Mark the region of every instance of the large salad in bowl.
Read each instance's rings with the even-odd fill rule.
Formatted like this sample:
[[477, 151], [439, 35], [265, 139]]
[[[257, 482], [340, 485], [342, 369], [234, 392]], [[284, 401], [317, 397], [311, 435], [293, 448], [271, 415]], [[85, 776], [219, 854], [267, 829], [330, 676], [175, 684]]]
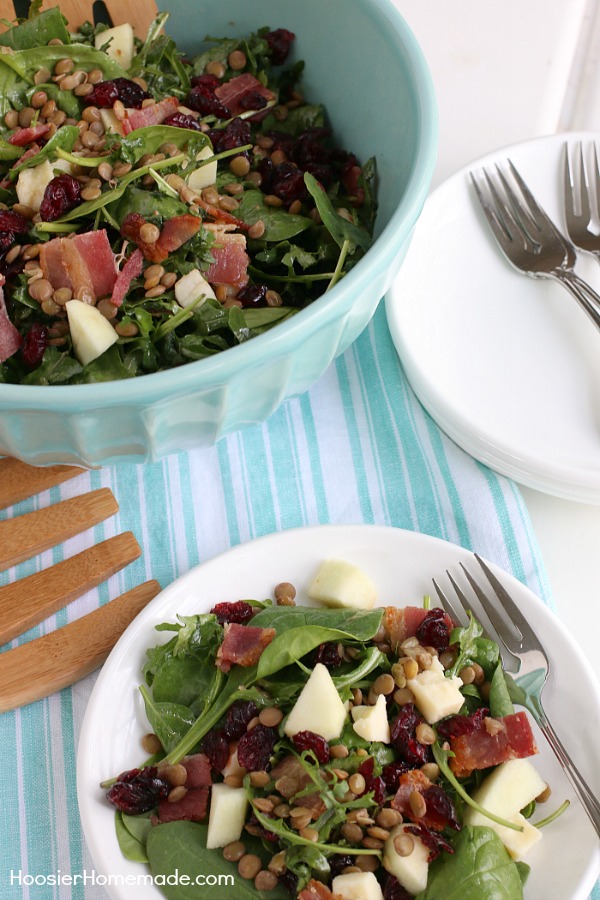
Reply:
[[209, 38], [203, 53], [186, 57], [163, 30], [169, 14], [160, 14], [143, 42], [135, 39], [130, 25], [85, 27], [71, 35], [57, 6], [42, 12], [32, 3], [33, 15], [0, 36], [0, 382], [34, 385], [76, 384], [122, 379], [175, 367], [211, 356], [247, 340], [288, 319], [335, 284], [369, 249], [375, 216], [373, 159], [361, 164], [352, 152], [334, 144], [329, 116], [317, 99], [302, 94], [302, 62], [292, 53], [296, 35], [282, 27], [264, 27], [235, 39]]
[[514, 684], [502, 669], [498, 648], [473, 618], [462, 628], [426, 600], [422, 606], [376, 606], [374, 585], [361, 568], [340, 558], [324, 561], [307, 589], [314, 607], [295, 606], [295, 588], [287, 581], [276, 585], [272, 599], [219, 602], [208, 611], [156, 626], [169, 639], [147, 650], [141, 689], [149, 729], [142, 742], [147, 759], [103, 783], [107, 803], [114, 805], [118, 844], [127, 859], [148, 863], [158, 889], [174, 900], [198, 895], [199, 884], [212, 884], [210, 896], [294, 898], [305, 900], [438, 900], [455, 897], [502, 900], [522, 899], [529, 868], [526, 858], [566, 805], [548, 800], [552, 791], [531, 760], [539, 752], [526, 712], [513, 706]]

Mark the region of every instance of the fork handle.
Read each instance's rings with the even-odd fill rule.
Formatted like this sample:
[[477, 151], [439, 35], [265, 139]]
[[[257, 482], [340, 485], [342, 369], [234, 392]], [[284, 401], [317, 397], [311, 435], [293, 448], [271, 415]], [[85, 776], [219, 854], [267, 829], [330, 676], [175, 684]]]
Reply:
[[600, 803], [577, 768], [571, 760], [543, 710], [530, 708], [533, 715], [565, 772], [595, 829], [596, 833], [600, 836]]
[[553, 273], [556, 278], [572, 295], [577, 301], [598, 329], [600, 329], [600, 295], [585, 281], [573, 271], [558, 269]]

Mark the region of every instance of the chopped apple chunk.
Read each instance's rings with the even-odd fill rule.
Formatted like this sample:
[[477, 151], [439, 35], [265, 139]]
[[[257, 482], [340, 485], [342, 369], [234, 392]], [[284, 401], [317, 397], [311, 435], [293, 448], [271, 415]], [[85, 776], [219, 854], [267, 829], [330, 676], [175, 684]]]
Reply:
[[377, 592], [373, 583], [366, 573], [356, 566], [346, 561], [338, 559], [329, 559], [323, 562], [308, 589], [308, 597], [329, 607], [341, 607], [365, 609], [371, 609], [375, 604], [377, 597]]

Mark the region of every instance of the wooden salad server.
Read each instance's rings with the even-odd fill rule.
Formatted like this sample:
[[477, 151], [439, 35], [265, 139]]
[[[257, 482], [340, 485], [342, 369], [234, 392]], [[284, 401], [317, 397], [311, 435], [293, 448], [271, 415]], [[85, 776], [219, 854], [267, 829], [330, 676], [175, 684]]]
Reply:
[[0, 713], [28, 704], [69, 686], [101, 666], [124, 630], [144, 607], [161, 591], [158, 581], [147, 581], [92, 612], [65, 626], [25, 644], [0, 654]]

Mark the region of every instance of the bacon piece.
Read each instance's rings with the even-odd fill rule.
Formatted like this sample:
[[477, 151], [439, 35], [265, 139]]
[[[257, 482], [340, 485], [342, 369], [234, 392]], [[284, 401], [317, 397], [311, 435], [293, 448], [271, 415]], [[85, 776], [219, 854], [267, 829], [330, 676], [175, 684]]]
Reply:
[[202, 222], [198, 217], [188, 214], [173, 217], [165, 222], [158, 240], [154, 243], [149, 243], [142, 240], [141, 235], [141, 228], [147, 221], [138, 213], [129, 213], [125, 218], [121, 226], [121, 232], [122, 236], [136, 243], [145, 258], [154, 263], [160, 263], [168, 257], [169, 253], [177, 249], [193, 236], [200, 229]]
[[118, 273], [112, 290], [111, 301], [115, 306], [121, 306], [124, 299], [129, 289], [131, 282], [141, 274], [143, 267], [143, 255], [140, 249], [136, 248]]
[[203, 221], [198, 217], [190, 214], [185, 214], [180, 216], [176, 216], [164, 222], [158, 243], [168, 254], [178, 249], [199, 231]]
[[224, 638], [217, 654], [217, 665], [223, 672], [228, 672], [233, 664], [249, 667], [257, 663], [264, 649], [274, 638], [277, 632], [272, 628], [263, 628], [233, 623], [227, 623], [224, 627]]
[[[264, 97], [266, 101], [274, 100], [276, 95], [268, 89], [257, 79], [249, 73], [243, 73], [220, 85], [214, 91], [215, 95], [224, 106], [235, 116], [248, 111], [241, 102], [242, 98], [251, 92], [256, 93]], [[256, 110], [259, 114], [262, 110]]]
[[[474, 727], [465, 733], [450, 737], [450, 746], [455, 756], [450, 759], [450, 768], [457, 777], [464, 777], [470, 775], [472, 771], [484, 769], [514, 758], [526, 758], [538, 752], [531, 726], [526, 712], [522, 711], [495, 719], [484, 719], [474, 723]], [[502, 727], [497, 731], [497, 724], [490, 727], [490, 723], [499, 723]]]
[[228, 226], [220, 227], [215, 225], [211, 227], [205, 226], [216, 234], [216, 239], [211, 248], [211, 254], [214, 260], [203, 275], [210, 284], [230, 284], [241, 288], [247, 284], [249, 279], [247, 270], [249, 263], [249, 258], [246, 252], [246, 239], [244, 235], [230, 233], [224, 229]]
[[168, 97], [156, 103], [139, 109], [127, 108], [125, 117], [121, 122], [122, 127], [125, 135], [139, 128], [158, 124], [162, 123], [165, 119], [178, 111], [179, 101], [174, 97]]
[[22, 337], [16, 328], [10, 320], [5, 304], [3, 290], [0, 285], [0, 364], [10, 357], [20, 348], [22, 341]]
[[196, 822], [202, 821], [206, 816], [210, 789], [207, 787], [191, 788], [181, 799], [171, 803], [168, 799], [159, 800], [158, 809], [158, 817], [161, 823], [184, 820]]
[[103, 297], [111, 294], [117, 277], [117, 272], [115, 258], [106, 231], [103, 229], [79, 234], [75, 236], [76, 247], [89, 271], [93, 286], [93, 290], [97, 297]]
[[[394, 648], [400, 645], [404, 640], [415, 635], [428, 612], [429, 611], [421, 607], [408, 606], [403, 608], [389, 606], [384, 608], [383, 619], [382, 621], [390, 644]], [[446, 614], [445, 621], [451, 630], [454, 626], [452, 620]]]
[[26, 146], [46, 134], [50, 129], [50, 124], [40, 124], [38, 125], [18, 129], [8, 138], [8, 142], [16, 146]]
[[[442, 832], [446, 827], [453, 827], [456, 831], [460, 829], [455, 810], [448, 796], [441, 787], [432, 783], [418, 768], [401, 774], [398, 783], [398, 789], [391, 803], [392, 807], [401, 813], [403, 817], [427, 828]], [[421, 816], [416, 816], [411, 805], [410, 798], [415, 791], [423, 796], [425, 803], [425, 814]]]
[[211, 771], [211, 764], [209, 758], [203, 753], [198, 753], [186, 756], [182, 760], [182, 765], [185, 767], [187, 774], [185, 785], [187, 789], [204, 787], [208, 787], [212, 784]]
[[323, 883], [315, 879], [311, 879], [304, 889], [298, 895], [297, 900], [342, 900], [342, 895], [338, 893], [334, 893]]
[[57, 238], [40, 245], [40, 265], [45, 278], [56, 288], [65, 287], [70, 289], [75, 293], [80, 289], [89, 292], [92, 300], [111, 294], [117, 277], [115, 260], [106, 231], [102, 230], [78, 234], [65, 238]]

